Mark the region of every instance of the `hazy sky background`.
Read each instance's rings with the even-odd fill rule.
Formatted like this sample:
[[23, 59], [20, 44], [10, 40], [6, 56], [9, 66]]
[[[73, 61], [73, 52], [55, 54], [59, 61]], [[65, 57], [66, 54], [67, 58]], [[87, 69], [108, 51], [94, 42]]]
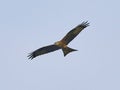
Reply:
[[[0, 66], [0, 90], [120, 90], [120, 0], [1, 0], [0, 3], [0, 52], [1, 58], [0, 56], [1, 61]], [[79, 50], [76, 52], [71, 53], [64, 57], [61, 50], [44, 55], [36, 58], [31, 61], [27, 58], [27, 54], [43, 46], [49, 45], [59, 40], [69, 31], [76, 26], [82, 22], [87, 20], [90, 22], [90, 26], [80, 33], [69, 45], [69, 47]]]

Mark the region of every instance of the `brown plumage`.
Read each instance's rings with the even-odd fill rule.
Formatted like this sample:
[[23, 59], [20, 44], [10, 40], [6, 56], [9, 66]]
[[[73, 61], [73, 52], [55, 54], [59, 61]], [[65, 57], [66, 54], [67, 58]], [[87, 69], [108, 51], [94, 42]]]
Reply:
[[50, 52], [56, 51], [57, 50], [62, 49], [62, 50], [64, 54], [65, 57], [68, 53], [69, 53], [73, 51], [77, 51], [77, 50], [70, 48], [67, 46], [82, 30], [88, 26], [89, 26], [89, 24], [86, 20], [86, 22], [83, 22], [79, 25], [73, 29], [69, 32], [67, 34], [63, 39], [57, 42], [56, 42], [52, 45], [46, 46], [38, 49], [34, 51], [28, 55], [29, 59], [32, 59], [40, 55], [46, 54]]

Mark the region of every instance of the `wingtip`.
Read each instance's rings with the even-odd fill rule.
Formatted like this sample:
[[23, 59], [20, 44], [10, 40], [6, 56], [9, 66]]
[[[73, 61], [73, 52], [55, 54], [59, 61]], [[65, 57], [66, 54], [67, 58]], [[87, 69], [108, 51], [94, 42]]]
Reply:
[[29, 53], [28, 57], [27, 55], [28, 59], [32, 60], [34, 57], [33, 53]]
[[83, 21], [80, 25], [84, 27], [84, 28], [89, 26], [90, 23], [87, 21]]

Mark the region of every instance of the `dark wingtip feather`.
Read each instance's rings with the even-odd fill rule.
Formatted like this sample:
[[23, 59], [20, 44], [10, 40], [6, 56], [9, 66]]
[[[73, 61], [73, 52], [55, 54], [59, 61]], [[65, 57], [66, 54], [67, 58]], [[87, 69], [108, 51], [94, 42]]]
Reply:
[[31, 59], [31, 61], [34, 57], [35, 59], [35, 57], [34, 53], [29, 53], [28, 57], [27, 55], [28, 59]]
[[80, 26], [81, 27], [85, 28], [89, 26], [89, 25], [88, 21], [85, 21], [81, 23]]

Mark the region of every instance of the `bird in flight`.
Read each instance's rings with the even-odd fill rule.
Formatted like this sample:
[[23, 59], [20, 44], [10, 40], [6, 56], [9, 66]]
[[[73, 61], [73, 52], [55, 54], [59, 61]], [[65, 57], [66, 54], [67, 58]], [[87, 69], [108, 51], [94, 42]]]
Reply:
[[89, 26], [89, 24], [86, 20], [86, 22], [82, 22], [81, 24], [77, 26], [67, 33], [65, 37], [64, 37], [59, 41], [58, 41], [51, 45], [45, 46], [34, 51], [28, 55], [28, 59], [32, 59], [40, 55], [46, 54], [57, 50], [62, 49], [64, 56], [65, 56], [69, 53], [74, 51], [78, 51], [75, 49], [73, 49], [67, 46], [81, 31], [85, 28]]

